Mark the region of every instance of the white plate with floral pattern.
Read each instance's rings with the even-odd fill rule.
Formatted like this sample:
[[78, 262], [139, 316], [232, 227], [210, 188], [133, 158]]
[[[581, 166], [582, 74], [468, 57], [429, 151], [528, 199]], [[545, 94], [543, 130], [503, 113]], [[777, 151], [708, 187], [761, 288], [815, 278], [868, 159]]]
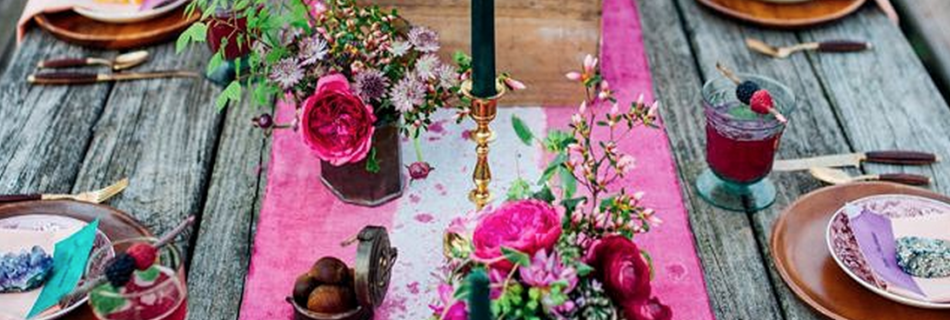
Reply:
[[[916, 307], [935, 309], [950, 309], [950, 302], [935, 302], [916, 297], [897, 285], [893, 285], [883, 273], [872, 267], [861, 248], [851, 226], [851, 219], [857, 214], [873, 214], [904, 226], [902, 234], [921, 232], [920, 236], [934, 236], [934, 221], [941, 221], [937, 229], [950, 230], [950, 225], [942, 226], [944, 221], [950, 221], [950, 204], [922, 197], [900, 194], [886, 194], [866, 197], [852, 201], [836, 211], [829, 223], [826, 234], [826, 241], [832, 257], [840, 268], [849, 276], [865, 288], [892, 301]], [[950, 291], [950, 278], [937, 279], [949, 285], [935, 284]]]

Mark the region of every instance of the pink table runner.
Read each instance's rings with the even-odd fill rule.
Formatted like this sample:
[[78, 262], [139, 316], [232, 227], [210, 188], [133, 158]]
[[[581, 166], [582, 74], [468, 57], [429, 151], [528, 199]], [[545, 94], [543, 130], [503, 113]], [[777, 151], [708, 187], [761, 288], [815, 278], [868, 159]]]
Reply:
[[[441, 263], [441, 234], [452, 218], [467, 214], [473, 208], [466, 198], [471, 185], [470, 170], [475, 158], [473, 144], [462, 137], [464, 129], [445, 120], [434, 125], [423, 147], [426, 158], [436, 169], [428, 180], [418, 181], [407, 187], [403, 197], [384, 206], [370, 209], [347, 205], [337, 200], [319, 181], [319, 163], [293, 132], [275, 132], [264, 200], [259, 218], [240, 316], [241, 320], [292, 319], [292, 308], [283, 300], [290, 292], [295, 278], [321, 256], [338, 256], [352, 265], [356, 248], [339, 248], [339, 242], [355, 234], [365, 225], [380, 225], [389, 228], [393, 243], [400, 251], [388, 296], [375, 319], [427, 319], [432, 314], [427, 305], [437, 299], [435, 292], [436, 280], [430, 273]], [[638, 159], [634, 174], [621, 183], [647, 192], [645, 200], [665, 223], [636, 241], [651, 252], [656, 268], [655, 293], [674, 310], [674, 318], [696, 320], [713, 319], [703, 277], [666, 134], [663, 130], [640, 130], [620, 146]], [[616, 90], [623, 93], [619, 98], [622, 105], [627, 105], [641, 92], [652, 93], [650, 73], [640, 34], [639, 17], [632, 0], [605, 0], [604, 4], [602, 62], [605, 76]], [[527, 122], [535, 132], [566, 125], [575, 108], [557, 107], [539, 108], [503, 108], [493, 126], [499, 137], [492, 146], [493, 192], [498, 196], [518, 176], [532, 179], [539, 176], [544, 156], [540, 150], [522, 145], [511, 128], [510, 119], [514, 113]], [[278, 119], [283, 122], [292, 115], [292, 106], [279, 106]], [[404, 142], [404, 159], [414, 159], [410, 145]]]

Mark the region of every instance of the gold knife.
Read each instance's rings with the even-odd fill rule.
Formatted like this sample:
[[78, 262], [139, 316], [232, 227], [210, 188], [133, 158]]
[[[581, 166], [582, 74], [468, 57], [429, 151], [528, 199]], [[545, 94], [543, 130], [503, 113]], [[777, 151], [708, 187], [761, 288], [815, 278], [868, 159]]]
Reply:
[[798, 159], [779, 160], [774, 163], [773, 168], [774, 171], [793, 171], [806, 170], [817, 167], [860, 167], [862, 162], [903, 165], [928, 165], [939, 161], [939, 159], [935, 154], [912, 151], [874, 151], [872, 152], [856, 153], [832, 155]]
[[171, 71], [141, 72], [115, 73], [93, 73], [71, 72], [54, 72], [35, 74], [29, 76], [27, 80], [30, 84], [52, 85], [91, 84], [93, 83], [117, 81], [126, 81], [147, 79], [168, 78], [182, 77], [187, 78], [196, 78], [201, 76], [197, 73], [191, 71], [173, 70]]

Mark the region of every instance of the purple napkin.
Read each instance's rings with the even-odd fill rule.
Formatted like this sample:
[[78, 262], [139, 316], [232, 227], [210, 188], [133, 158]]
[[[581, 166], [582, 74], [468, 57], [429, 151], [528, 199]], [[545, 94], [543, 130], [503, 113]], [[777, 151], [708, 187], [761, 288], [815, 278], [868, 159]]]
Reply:
[[857, 207], [851, 207], [846, 209], [849, 217], [852, 230], [863, 256], [875, 273], [890, 285], [924, 296], [926, 296], [911, 276], [904, 272], [897, 263], [895, 238], [893, 232], [891, 222], [888, 218], [865, 209]]

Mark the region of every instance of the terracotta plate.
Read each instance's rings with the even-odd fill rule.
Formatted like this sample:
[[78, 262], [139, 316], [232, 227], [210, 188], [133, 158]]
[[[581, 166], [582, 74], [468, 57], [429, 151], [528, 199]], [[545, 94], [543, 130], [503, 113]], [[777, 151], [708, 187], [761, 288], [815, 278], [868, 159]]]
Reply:
[[[71, 201], [33, 201], [8, 204], [0, 206], [0, 220], [18, 217], [30, 218], [28, 216], [46, 215], [60, 216], [90, 222], [97, 218], [101, 219], [99, 229], [110, 241], [117, 241], [125, 239], [154, 236], [145, 227], [125, 213], [107, 206]], [[87, 303], [83, 305], [70, 315], [69, 320], [91, 320], [95, 319]]]
[[844, 17], [856, 11], [867, 0], [820, 0], [796, 3], [777, 3], [754, 0], [697, 0], [701, 3], [725, 15], [744, 21], [766, 26], [780, 28], [801, 28], [833, 21]]
[[185, 6], [179, 8], [156, 18], [135, 23], [119, 24], [101, 22], [82, 16], [71, 10], [54, 13], [43, 13], [35, 16], [35, 20], [39, 26], [63, 41], [91, 47], [118, 50], [137, 48], [162, 42], [176, 37], [185, 29], [200, 18], [200, 14], [196, 12], [189, 17], [184, 16]]
[[847, 202], [869, 196], [883, 194], [907, 194], [925, 197], [944, 202], [950, 202], [950, 198], [927, 190], [888, 183], [871, 182], [841, 185], [824, 188], [805, 195], [788, 207], [775, 222], [771, 239], [771, 253], [778, 271], [790, 288], [806, 303], [828, 317], [838, 320], [880, 320], [903, 319], [925, 320], [950, 319], [950, 312], [912, 307], [889, 300], [864, 288], [841, 270], [831, 256], [825, 243], [825, 235], [829, 221], [835, 212]]

